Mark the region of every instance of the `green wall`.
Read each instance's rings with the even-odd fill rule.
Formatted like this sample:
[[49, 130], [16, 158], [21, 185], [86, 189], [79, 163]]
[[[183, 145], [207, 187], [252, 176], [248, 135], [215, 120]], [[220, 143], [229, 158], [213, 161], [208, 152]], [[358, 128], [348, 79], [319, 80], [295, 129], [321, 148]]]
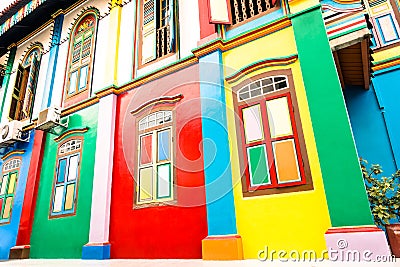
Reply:
[[37, 200], [31, 239], [31, 243], [30, 258], [81, 258], [82, 252], [82, 246], [88, 242], [92, 196], [92, 190], [97, 130], [98, 105], [95, 105], [78, 112], [70, 116], [68, 130], [89, 127], [88, 131], [82, 134], [74, 134], [66, 136], [64, 139], [74, 136], [84, 136], [80, 170], [80, 176], [78, 184], [76, 215], [59, 218], [49, 219], [53, 182], [55, 175], [57, 147], [60, 143], [54, 142], [55, 135], [47, 134]]
[[308, 101], [311, 118], [320, 162], [332, 226], [336, 227], [374, 224], [372, 218], [360, 169], [356, 150], [350, 126], [343, 95], [323, 21], [320, 5], [299, 14], [295, 14], [291, 17], [294, 30], [297, 48]]

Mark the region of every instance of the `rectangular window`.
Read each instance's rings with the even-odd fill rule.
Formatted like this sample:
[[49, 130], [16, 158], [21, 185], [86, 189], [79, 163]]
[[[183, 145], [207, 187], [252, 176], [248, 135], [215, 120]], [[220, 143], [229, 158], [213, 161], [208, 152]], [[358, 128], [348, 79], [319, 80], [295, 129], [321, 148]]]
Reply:
[[377, 25], [382, 38], [384, 43], [389, 43], [395, 41], [399, 39], [399, 34], [396, 28], [396, 26], [391, 13], [384, 15], [376, 18]]
[[[255, 98], [248, 94], [248, 98], [252, 98], [252, 101], [246, 100], [239, 108], [239, 113], [242, 119], [242, 132], [245, 157], [245, 173], [246, 185], [245, 192], [253, 192], [286, 187], [306, 185], [307, 181], [304, 170], [302, 157], [300, 151], [300, 146], [299, 139], [296, 128], [294, 110], [291, 99], [291, 94], [287, 88], [288, 85], [286, 81], [284, 85], [285, 90], [278, 90], [275, 92], [265, 94]], [[243, 93], [250, 89], [245, 86], [242, 91], [237, 92], [237, 96], [240, 101], [244, 97]], [[263, 85], [259, 84], [259, 88], [263, 89]]]
[[17, 181], [18, 177], [18, 171], [12, 171], [3, 175], [0, 179], [0, 224], [6, 223], [10, 223], [13, 202], [16, 190]]
[[56, 174], [56, 179], [53, 196], [53, 201], [51, 211], [51, 216], [60, 216], [65, 215], [72, 214], [76, 211], [76, 206], [75, 201], [77, 192], [76, 191], [78, 174], [79, 174], [80, 153], [74, 153], [76, 154], [71, 154], [58, 159], [57, 169]]
[[[165, 127], [165, 124], [171, 124], [171, 118], [165, 119], [165, 115], [162, 111], [160, 112], [151, 114], [147, 116], [139, 122], [139, 129], [142, 129], [141, 134], [139, 136], [139, 157], [138, 161], [139, 165], [137, 188], [137, 203], [140, 204], [172, 200], [173, 196], [172, 154], [171, 147], [172, 137], [171, 135], [171, 127]], [[154, 129], [156, 122], [158, 122], [158, 128]], [[152, 121], [155, 124], [152, 126]]]
[[77, 78], [78, 71], [75, 71], [71, 73], [70, 79], [70, 83], [68, 93], [70, 95], [74, 94], [76, 92]]
[[174, 0], [144, 0], [142, 8], [142, 23], [143, 23], [141, 39], [142, 39], [141, 54], [141, 63], [144, 64], [173, 52], [175, 47], [174, 20]]
[[88, 67], [87, 65], [83, 67], [82, 67], [80, 71], [79, 87], [79, 91], [81, 91], [85, 89], [86, 89], [87, 79], [88, 71]]

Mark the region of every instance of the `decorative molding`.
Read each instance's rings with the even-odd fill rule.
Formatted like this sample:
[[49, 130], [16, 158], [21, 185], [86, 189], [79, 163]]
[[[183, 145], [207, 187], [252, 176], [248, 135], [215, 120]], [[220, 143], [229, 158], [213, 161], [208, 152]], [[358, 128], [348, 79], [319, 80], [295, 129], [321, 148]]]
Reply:
[[83, 128], [77, 129], [72, 129], [65, 132], [59, 136], [55, 138], [54, 137], [54, 141], [59, 142], [66, 137], [72, 134], [79, 133], [83, 133], [87, 132], [89, 128], [87, 127]]
[[172, 104], [178, 102], [185, 97], [181, 94], [178, 94], [174, 96], [164, 96], [157, 98], [155, 98], [151, 100], [146, 102], [137, 108], [129, 112], [133, 115], [136, 115], [147, 108], [154, 105], [163, 104]]
[[291, 55], [287, 57], [265, 59], [251, 64], [243, 68], [231, 75], [226, 77], [225, 80], [229, 83], [233, 83], [238, 81], [250, 73], [263, 68], [275, 66], [283, 66], [288, 65], [293, 63], [298, 60], [298, 55]]
[[95, 104], [99, 102], [99, 99], [111, 94], [119, 95], [145, 84], [183, 69], [189, 67], [198, 63], [199, 58], [212, 52], [217, 50], [226, 51], [278, 31], [291, 26], [291, 22], [289, 18], [285, 17], [267, 25], [260, 27], [236, 37], [225, 41], [221, 39], [217, 39], [200, 47], [193, 50], [192, 51], [194, 55], [173, 63], [153, 72], [141, 77], [139, 77], [132, 81], [120, 87], [111, 86], [95, 93], [95, 96], [71, 106], [62, 111], [62, 116], [66, 116], [80, 110]]
[[10, 157], [14, 155], [21, 155], [25, 153], [25, 150], [15, 150], [11, 151], [7, 153], [1, 158], [3, 161]]
[[380, 71], [388, 68], [393, 67], [400, 65], [400, 56], [396, 57], [390, 58], [389, 59], [373, 63], [373, 64], [372, 68], [373, 72]]

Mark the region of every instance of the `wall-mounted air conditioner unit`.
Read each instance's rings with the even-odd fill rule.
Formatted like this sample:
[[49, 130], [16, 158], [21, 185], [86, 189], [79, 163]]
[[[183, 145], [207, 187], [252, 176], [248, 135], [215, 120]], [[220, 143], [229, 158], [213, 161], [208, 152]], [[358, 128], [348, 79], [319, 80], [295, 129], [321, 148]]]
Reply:
[[35, 129], [45, 131], [49, 131], [54, 128], [58, 126], [66, 127], [65, 123], [61, 123], [61, 108], [57, 107], [50, 107], [40, 111], [37, 123]]
[[18, 120], [14, 120], [9, 122], [1, 124], [0, 127], [0, 147], [5, 147], [13, 145], [15, 142], [22, 141], [28, 141], [23, 136], [22, 132], [23, 122], [17, 121]]

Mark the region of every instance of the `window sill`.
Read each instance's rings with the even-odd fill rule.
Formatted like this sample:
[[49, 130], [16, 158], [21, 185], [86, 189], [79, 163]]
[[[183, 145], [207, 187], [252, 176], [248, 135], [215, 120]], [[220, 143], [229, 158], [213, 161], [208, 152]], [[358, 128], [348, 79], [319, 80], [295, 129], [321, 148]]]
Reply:
[[177, 202], [178, 203], [176, 200], [168, 200], [170, 201], [165, 201], [155, 202], [139, 204], [137, 203], [134, 204], [133, 210], [143, 209], [145, 208], [160, 207], [173, 206], [177, 206]]

